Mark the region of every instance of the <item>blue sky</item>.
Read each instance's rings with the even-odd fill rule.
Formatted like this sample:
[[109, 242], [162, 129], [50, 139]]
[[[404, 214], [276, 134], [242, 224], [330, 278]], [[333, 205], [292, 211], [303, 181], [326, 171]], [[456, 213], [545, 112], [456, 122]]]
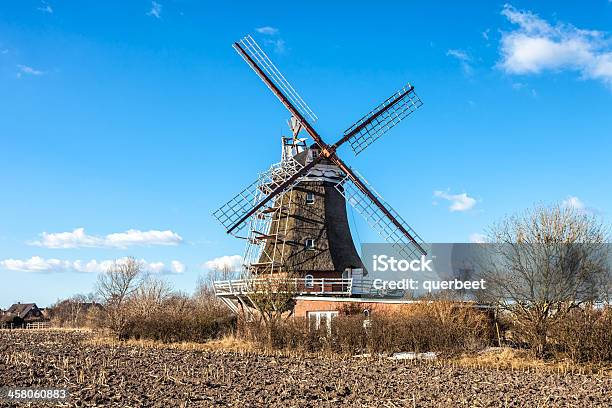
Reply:
[[[147, 268], [166, 277], [177, 289], [189, 292], [214, 258], [242, 254], [243, 242], [227, 236], [209, 214], [280, 157], [279, 138], [287, 133], [287, 113], [231, 47], [232, 42], [251, 32], [320, 118], [315, 126], [329, 142], [406, 82], [412, 82], [425, 105], [356, 158], [346, 146], [339, 154], [362, 174], [428, 242], [470, 242], [496, 219], [539, 203], [563, 202], [609, 219], [612, 199], [609, 178], [612, 173], [612, 2], [604, 0], [585, 2], [440, 2], [401, 2], [380, 4], [348, 2], [237, 3], [186, 1], [79, 2], [19, 0], [0, 3], [0, 308], [19, 300], [46, 305], [64, 296], [91, 291], [98, 272], [111, 260], [130, 255], [145, 261]], [[357, 243], [380, 241], [357, 216], [352, 226]]]

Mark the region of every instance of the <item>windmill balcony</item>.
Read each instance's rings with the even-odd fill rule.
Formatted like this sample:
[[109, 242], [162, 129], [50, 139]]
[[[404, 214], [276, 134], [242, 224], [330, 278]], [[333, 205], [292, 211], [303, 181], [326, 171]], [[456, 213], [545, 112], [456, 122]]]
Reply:
[[221, 297], [230, 297], [238, 295], [244, 295], [260, 293], [293, 293], [297, 296], [309, 295], [314, 296], [349, 296], [356, 293], [352, 278], [253, 278], [251, 279], [233, 280], [215, 281], [213, 285], [215, 295]]

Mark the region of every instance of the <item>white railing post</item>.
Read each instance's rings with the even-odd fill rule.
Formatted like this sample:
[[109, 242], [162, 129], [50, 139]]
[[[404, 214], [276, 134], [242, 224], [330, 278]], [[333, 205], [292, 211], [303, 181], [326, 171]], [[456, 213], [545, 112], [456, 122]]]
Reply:
[[[284, 277], [286, 278], [257, 278], [234, 280], [216, 281], [213, 286], [215, 295], [221, 296], [228, 295], [245, 294], [257, 292], [260, 285], [266, 285], [274, 282], [283, 283], [283, 288], [286, 285], [292, 285], [295, 293], [300, 294], [311, 293], [309, 294], [351, 295], [355, 289], [359, 289], [359, 284], [363, 285], [363, 281], [355, 281], [354, 278], [320, 278], [316, 279], [296, 278]], [[318, 291], [315, 285], [321, 285]], [[288, 286], [283, 290], [291, 290]], [[30, 327], [35, 327], [35, 325], [30, 325]]]

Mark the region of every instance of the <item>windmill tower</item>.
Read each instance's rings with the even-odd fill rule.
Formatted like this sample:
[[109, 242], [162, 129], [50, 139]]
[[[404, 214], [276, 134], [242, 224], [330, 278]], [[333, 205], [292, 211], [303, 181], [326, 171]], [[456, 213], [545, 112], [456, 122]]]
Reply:
[[[353, 285], [355, 278], [361, 278], [364, 271], [352, 239], [348, 223], [346, 204], [353, 206], [382, 237], [406, 257], [412, 258], [427, 254], [422, 240], [391, 206], [387, 204], [359, 173], [345, 164], [336, 150], [347, 142], [356, 155], [422, 105], [412, 86], [408, 84], [379, 105], [346, 130], [334, 144], [327, 144], [312, 125], [318, 118], [255, 41], [249, 35], [232, 45], [291, 114], [290, 125], [292, 136], [282, 138], [281, 161], [259, 175], [255, 181], [212, 214], [223, 225], [228, 233], [247, 239], [242, 280], [215, 282], [215, 292], [222, 298], [247, 296], [257, 279], [293, 279], [299, 293], [314, 295], [355, 296], [359, 293]], [[304, 134], [315, 142], [309, 145]]]
[[[257, 220], [265, 216], [268, 220], [262, 232], [256, 227], [250, 229], [251, 235], [249, 242], [258, 245], [249, 263], [249, 275], [263, 277], [271, 275], [303, 278], [308, 277], [315, 279], [348, 277], [363, 270], [362, 264], [354, 245], [349, 227], [345, 199], [338, 185], [345, 175], [335, 164], [328, 160], [322, 160], [291, 188], [274, 199], [272, 205], [258, 215]], [[320, 155], [317, 144], [306, 148], [304, 139], [282, 138], [284, 160], [294, 160], [301, 166], [306, 166]]]

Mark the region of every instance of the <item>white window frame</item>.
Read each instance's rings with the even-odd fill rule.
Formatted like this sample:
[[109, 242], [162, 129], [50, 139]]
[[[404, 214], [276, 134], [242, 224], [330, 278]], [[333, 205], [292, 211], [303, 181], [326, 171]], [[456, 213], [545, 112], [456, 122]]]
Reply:
[[314, 287], [314, 279], [313, 275], [309, 274], [308, 274], [304, 276], [305, 283], [305, 287], [310, 289]]
[[[305, 241], [304, 245], [306, 250], [315, 250], [315, 246], [316, 242], [315, 239], [311, 238], [306, 238]], [[309, 241], [313, 242], [311, 243], [313, 244], [309, 245]]]
[[310, 192], [310, 191], [306, 193], [306, 198], [305, 203], [308, 205], [314, 205], [315, 201], [315, 197], [314, 192]]
[[331, 329], [331, 320], [339, 315], [339, 313], [336, 309], [336, 311], [309, 311], [305, 314], [309, 322], [314, 322], [314, 326], [315, 330], [320, 328], [322, 316], [326, 318], [326, 325], [329, 332]]

